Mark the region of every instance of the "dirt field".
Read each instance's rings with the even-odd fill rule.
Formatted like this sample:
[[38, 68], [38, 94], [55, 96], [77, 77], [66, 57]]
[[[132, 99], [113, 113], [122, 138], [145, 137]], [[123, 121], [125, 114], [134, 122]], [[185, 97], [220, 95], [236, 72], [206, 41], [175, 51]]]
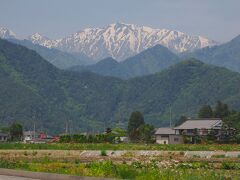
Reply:
[[106, 155], [102, 155], [102, 152], [98, 150], [88, 150], [84, 151], [72, 150], [0, 150], [0, 159], [9, 160], [37, 160], [46, 159], [58, 161], [75, 161], [77, 160], [81, 162], [89, 162], [94, 161], [109, 160], [117, 162], [125, 161], [130, 162], [138, 160], [142, 161], [146, 161], [150, 159], [163, 160], [174, 160], [183, 162], [196, 161], [202, 161], [221, 162], [227, 160], [233, 162], [240, 162], [240, 151], [233, 151], [229, 152], [219, 151], [146, 151], [142, 150], [142, 151], [137, 150], [121, 151], [120, 150], [114, 151], [105, 151]]
[[90, 176], [108, 178], [133, 179], [145, 179], [151, 177], [150, 179], [159, 179], [160, 176], [164, 179], [174, 179], [174, 177], [182, 177], [178, 179], [192, 179], [192, 177], [199, 179], [238, 179], [240, 176], [240, 151], [160, 151], [138, 150], [106, 150], [41, 150], [0, 150], [0, 162], [1, 168], [23, 170], [39, 172], [55, 173], [82, 176]]

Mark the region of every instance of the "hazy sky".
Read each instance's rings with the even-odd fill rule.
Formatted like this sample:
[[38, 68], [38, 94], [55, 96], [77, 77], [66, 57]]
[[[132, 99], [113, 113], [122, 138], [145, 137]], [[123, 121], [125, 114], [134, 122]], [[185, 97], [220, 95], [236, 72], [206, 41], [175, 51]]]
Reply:
[[194, 35], [202, 35], [221, 42], [228, 41], [240, 33], [240, 0], [0, 0], [0, 26], [8, 28], [12, 30], [21, 38], [25, 37], [36, 32], [38, 32], [51, 38], [60, 38], [88, 27], [101, 27], [114, 22], [119, 22], [132, 23], [141, 25], [145, 25], [157, 28], [166, 28], [174, 30], [179, 30]]

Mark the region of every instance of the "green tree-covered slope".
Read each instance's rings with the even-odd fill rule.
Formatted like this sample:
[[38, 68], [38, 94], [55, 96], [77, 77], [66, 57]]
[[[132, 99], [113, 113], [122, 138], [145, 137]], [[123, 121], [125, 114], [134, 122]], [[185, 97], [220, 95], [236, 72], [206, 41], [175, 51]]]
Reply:
[[177, 119], [183, 114], [190, 117], [196, 115], [198, 110], [202, 105], [207, 104], [214, 105], [218, 99], [227, 103], [233, 108], [239, 111], [240, 103], [240, 74], [227, 70], [227, 69], [205, 64], [195, 59], [181, 62], [159, 73], [127, 80], [122, 80], [117, 78], [101, 76], [90, 72], [70, 72], [57, 69], [34, 51], [28, 49], [22, 46], [10, 43], [8, 41], [0, 40], [0, 124], [6, 124], [16, 121], [22, 122], [26, 129], [32, 128], [34, 121], [38, 129], [47, 130], [51, 133], [56, 133], [64, 132], [65, 124], [68, 121], [71, 131], [103, 131], [104, 127], [119, 124], [126, 124], [131, 112], [138, 110], [143, 113], [147, 123], [151, 123], [157, 126], [162, 125], [167, 125], [169, 122], [169, 109], [172, 108], [173, 121]]
[[184, 57], [193, 57], [198, 59], [208, 64], [212, 64], [218, 66], [225, 67], [231, 70], [235, 71], [240, 72], [240, 35], [232, 40], [231, 41], [221, 45], [212, 47], [208, 47], [201, 49], [197, 50], [194, 52], [189, 54], [185, 54]]
[[55, 66], [61, 69], [67, 69], [73, 66], [82, 65], [86, 65], [90, 64], [95, 63], [93, 60], [86, 56], [82, 54], [72, 54], [55, 49], [46, 48], [46, 47], [38, 45], [39, 44], [34, 44], [31, 42], [27, 40], [21, 40], [13, 39], [9, 39], [9, 41], [14, 43], [19, 44], [35, 51], [42, 56], [42, 57]]
[[101, 75], [119, 77], [117, 78], [127, 79], [139, 76], [150, 75], [148, 74], [153, 74], [167, 68], [172, 65], [176, 63], [180, 62], [179, 58], [173, 53], [165, 47], [164, 47], [160, 45], [157, 45], [144, 51], [119, 63], [115, 60], [111, 58], [108, 58], [101, 61], [93, 65], [85, 66], [75, 66], [70, 68], [69, 70], [76, 71], [90, 71]]

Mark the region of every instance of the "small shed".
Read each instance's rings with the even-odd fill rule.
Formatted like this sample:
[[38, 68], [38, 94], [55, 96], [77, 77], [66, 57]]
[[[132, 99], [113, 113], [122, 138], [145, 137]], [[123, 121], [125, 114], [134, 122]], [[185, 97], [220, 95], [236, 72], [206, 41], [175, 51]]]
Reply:
[[6, 142], [8, 138], [8, 134], [0, 132], [0, 142]]
[[155, 133], [156, 141], [157, 144], [183, 144], [183, 139], [182, 135], [179, 135], [176, 130], [175, 130], [172, 128], [158, 128]]

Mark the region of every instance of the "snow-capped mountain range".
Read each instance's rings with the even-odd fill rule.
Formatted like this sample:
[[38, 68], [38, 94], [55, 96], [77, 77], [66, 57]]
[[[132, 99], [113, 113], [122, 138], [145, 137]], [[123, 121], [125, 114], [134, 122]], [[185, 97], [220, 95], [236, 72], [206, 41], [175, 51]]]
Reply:
[[[116, 24], [111, 24], [103, 28], [88, 28], [73, 34], [67, 37], [60, 39], [53, 40], [38, 33], [35, 33], [27, 38], [34, 43], [50, 48], [56, 48], [68, 52], [74, 52], [84, 54], [88, 56], [93, 59], [99, 60], [108, 57], [112, 57], [120, 61], [125, 59], [153, 46], [160, 44], [168, 48], [175, 53], [179, 53], [187, 51], [191, 51], [202, 48], [208, 46], [212, 46], [217, 44], [216, 42], [207, 38], [200, 36], [191, 36], [179, 31], [175, 31], [164, 29], [155, 29], [150, 27], [131, 24], [119, 23], [114, 23]], [[2, 33], [0, 28], [0, 37], [8, 37]]]
[[7, 39], [11, 39], [16, 38], [16, 34], [12, 31], [6, 28], [1, 28], [0, 26], [0, 38]]

